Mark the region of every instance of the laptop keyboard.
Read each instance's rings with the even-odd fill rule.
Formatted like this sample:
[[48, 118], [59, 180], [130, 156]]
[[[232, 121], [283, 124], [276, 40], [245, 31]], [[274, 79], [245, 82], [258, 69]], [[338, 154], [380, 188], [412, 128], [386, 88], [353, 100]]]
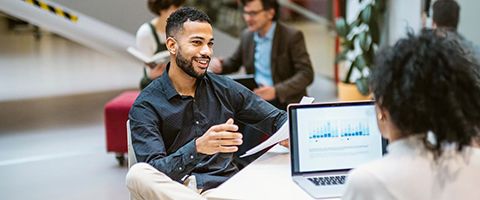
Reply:
[[308, 178], [308, 180], [309, 180], [315, 184], [317, 186], [323, 185], [321, 186], [328, 185], [341, 185], [345, 183], [346, 177], [345, 175], [341, 175], [339, 176], [332, 176], [316, 177]]

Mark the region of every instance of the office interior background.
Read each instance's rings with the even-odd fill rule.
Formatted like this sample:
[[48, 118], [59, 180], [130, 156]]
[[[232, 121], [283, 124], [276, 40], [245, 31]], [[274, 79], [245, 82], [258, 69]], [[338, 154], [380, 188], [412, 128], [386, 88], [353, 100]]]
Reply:
[[[142, 63], [126, 52], [125, 48], [135, 45], [135, 33], [139, 26], [153, 17], [147, 9], [146, 1], [112, 0], [91, 1], [43, 0], [24, 1], [20, 0], [0, 0], [0, 199], [128, 199], [129, 195], [125, 185], [125, 175], [128, 169], [126, 165], [119, 165], [118, 155], [106, 151], [104, 108], [105, 104], [123, 92], [137, 90], [142, 73]], [[315, 73], [315, 78], [307, 92], [319, 102], [337, 100], [335, 77], [336, 34], [334, 28], [334, 5], [338, 0], [281, 0], [282, 21], [303, 31]], [[215, 56], [226, 57], [233, 53], [238, 42], [238, 34], [245, 26], [236, 0], [191, 0], [186, 4], [202, 8], [214, 20], [215, 44]], [[422, 0], [389, 0], [385, 14], [386, 23], [382, 30], [383, 44], [392, 44], [410, 29], [417, 32], [421, 29]], [[475, 44], [480, 44], [480, 36], [476, 20], [480, 2], [471, 0], [459, 0], [461, 15], [458, 31]], [[27, 2], [42, 2], [62, 9], [77, 19], [59, 15]], [[345, 11], [347, 19], [356, 15], [361, 7], [357, 0], [344, 0], [346, 7]], [[345, 74], [339, 68], [339, 75]]]

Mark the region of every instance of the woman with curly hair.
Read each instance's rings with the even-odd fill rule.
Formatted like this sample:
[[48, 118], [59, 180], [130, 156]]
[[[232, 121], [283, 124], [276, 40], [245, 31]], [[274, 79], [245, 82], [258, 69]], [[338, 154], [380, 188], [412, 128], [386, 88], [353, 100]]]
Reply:
[[[166, 38], [165, 29], [167, 18], [176, 10], [182, 5], [184, 4], [185, 0], [148, 0], [147, 4], [149, 9], [156, 17], [149, 22], [143, 24], [138, 30], [136, 34], [136, 45], [139, 50], [147, 56], [151, 57], [152, 56], [159, 52], [167, 50], [165, 44]], [[158, 77], [163, 73], [166, 64], [159, 64], [157, 65], [146, 65], [144, 69], [144, 76], [141, 81], [140, 86], [141, 89], [145, 88], [151, 81]]]
[[398, 41], [393, 48], [386, 49], [377, 55], [377, 61], [370, 80], [370, 86], [376, 100], [377, 122], [382, 135], [389, 140], [388, 153], [384, 158], [354, 169], [349, 176], [347, 183], [347, 190], [342, 199], [415, 199], [430, 200], [453, 199], [480, 199], [480, 191], [477, 184], [480, 179], [480, 150], [478, 146], [480, 130], [480, 67], [477, 61], [466, 58], [459, 45], [454, 39], [434, 31], [426, 31], [417, 36], [409, 35], [408, 38]]

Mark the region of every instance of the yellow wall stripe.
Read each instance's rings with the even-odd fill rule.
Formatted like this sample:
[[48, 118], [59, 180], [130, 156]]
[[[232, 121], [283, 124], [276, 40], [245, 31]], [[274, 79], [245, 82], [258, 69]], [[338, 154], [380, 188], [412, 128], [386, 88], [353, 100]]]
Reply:
[[39, 1], [40, 7], [44, 10], [49, 10], [48, 7], [48, 6], [45, 2], [41, 1]]
[[55, 7], [55, 13], [59, 16], [64, 17], [65, 16], [63, 10], [61, 8], [57, 7]]
[[65, 11], [60, 7], [56, 7], [52, 5], [47, 4], [45, 1], [39, 0], [22, 0], [27, 3], [35, 6], [41, 9], [49, 12], [58, 16], [66, 19], [74, 23], [78, 21], [78, 16], [74, 15], [71, 13]]

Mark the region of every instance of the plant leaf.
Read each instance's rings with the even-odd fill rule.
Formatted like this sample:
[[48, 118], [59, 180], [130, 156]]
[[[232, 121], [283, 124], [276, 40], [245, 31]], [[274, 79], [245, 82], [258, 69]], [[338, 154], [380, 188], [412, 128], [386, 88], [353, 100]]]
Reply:
[[343, 38], [347, 38], [346, 37], [350, 31], [349, 25], [346, 22], [345, 17], [344, 19], [343, 17], [336, 20], [336, 30], [338, 35]]
[[360, 19], [358, 19], [354, 20], [351, 24], [350, 22], [349, 27], [355, 27], [359, 26], [361, 22]]
[[364, 32], [359, 35], [359, 43], [360, 47], [364, 52], [369, 50], [371, 46], [372, 42], [372, 39], [370, 35], [368, 33], [370, 32]]
[[362, 95], [367, 95], [369, 94], [368, 79], [364, 77], [360, 78], [355, 81], [355, 83], [357, 87], [357, 88]]
[[348, 39], [343, 40], [342, 45], [343, 48], [345, 49], [354, 50], [354, 45], [353, 41], [354, 37], [352, 40], [346, 40]]
[[366, 68], [366, 63], [365, 59], [363, 55], [358, 55], [355, 59], [353, 63], [354, 63], [354, 67], [355, 67], [360, 71], [362, 71], [365, 66]]
[[368, 5], [361, 11], [360, 16], [360, 17], [362, 21], [363, 22], [367, 24], [369, 24], [369, 23], [371, 19], [372, 13], [372, 9], [373, 5], [371, 4], [369, 5]]

